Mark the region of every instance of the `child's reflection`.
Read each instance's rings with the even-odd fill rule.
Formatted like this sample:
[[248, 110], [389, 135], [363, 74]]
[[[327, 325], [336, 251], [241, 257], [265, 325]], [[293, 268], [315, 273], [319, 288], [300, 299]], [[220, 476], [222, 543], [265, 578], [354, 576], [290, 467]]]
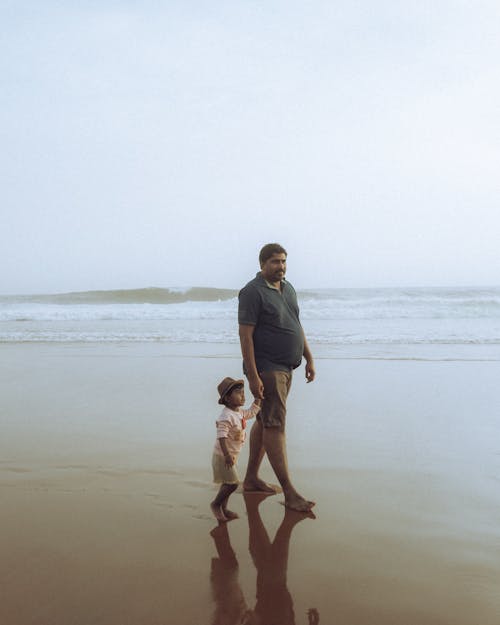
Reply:
[[[230, 542], [226, 523], [221, 524], [211, 532], [219, 557], [212, 560], [211, 580], [216, 607], [212, 625], [296, 625], [292, 598], [287, 587], [287, 572], [289, 545], [292, 531], [295, 525], [306, 518], [315, 518], [311, 512], [306, 514], [286, 509], [280, 526], [272, 543], [260, 516], [259, 507], [266, 495], [249, 494], [244, 496], [247, 512], [249, 528], [249, 550], [257, 570], [257, 581], [256, 604], [254, 610], [247, 609], [246, 603], [238, 581], [238, 563]], [[308, 625], [319, 625], [319, 616], [317, 610], [311, 609], [308, 613]]]
[[219, 558], [212, 558], [211, 567], [211, 582], [213, 595], [216, 607], [212, 621], [213, 625], [234, 625], [244, 623], [247, 610], [247, 606], [239, 584], [238, 575], [238, 561], [230, 543], [227, 523], [223, 522], [210, 533], [214, 540]]

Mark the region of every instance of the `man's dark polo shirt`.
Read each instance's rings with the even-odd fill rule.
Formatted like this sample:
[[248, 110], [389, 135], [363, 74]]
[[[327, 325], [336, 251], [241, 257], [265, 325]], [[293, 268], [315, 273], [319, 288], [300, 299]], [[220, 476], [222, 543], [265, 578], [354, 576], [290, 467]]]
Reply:
[[268, 284], [260, 272], [239, 292], [238, 322], [242, 325], [251, 325], [255, 326], [253, 337], [256, 365], [258, 371], [280, 370], [289, 371], [299, 366], [302, 359], [304, 348], [304, 341], [302, 328], [299, 319], [299, 310], [296, 293], [291, 284], [285, 280], [281, 281], [282, 292]]

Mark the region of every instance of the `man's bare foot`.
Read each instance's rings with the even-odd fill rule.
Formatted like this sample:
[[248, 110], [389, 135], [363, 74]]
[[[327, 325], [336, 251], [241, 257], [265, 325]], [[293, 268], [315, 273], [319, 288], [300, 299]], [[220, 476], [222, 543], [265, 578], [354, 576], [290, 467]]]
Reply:
[[292, 526], [301, 521], [307, 518], [314, 519], [318, 518], [311, 509], [303, 511], [299, 511], [286, 507], [285, 502], [280, 502], [285, 508], [285, 515], [284, 520], [291, 524]]
[[274, 495], [278, 492], [277, 489], [258, 478], [243, 482], [243, 490], [248, 493], [253, 492], [266, 493], [270, 495]]
[[223, 513], [227, 520], [239, 519], [239, 515], [236, 513], [225, 508], [223, 508]]
[[298, 495], [285, 498], [284, 504], [286, 508], [300, 512], [306, 513], [310, 511], [314, 506], [316, 502], [309, 501]]
[[210, 505], [210, 507], [215, 518], [218, 521], [224, 522], [228, 520], [224, 514], [224, 513], [221, 507], [212, 502]]

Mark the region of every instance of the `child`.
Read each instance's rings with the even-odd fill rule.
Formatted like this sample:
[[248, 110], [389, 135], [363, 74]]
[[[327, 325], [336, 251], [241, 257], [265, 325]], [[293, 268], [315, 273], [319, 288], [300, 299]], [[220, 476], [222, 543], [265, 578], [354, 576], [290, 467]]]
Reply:
[[238, 518], [237, 514], [227, 509], [227, 504], [229, 497], [237, 488], [239, 479], [236, 469], [236, 462], [246, 436], [246, 420], [254, 418], [260, 410], [261, 399], [256, 399], [248, 411], [242, 408], [245, 402], [244, 387], [244, 381], [226, 377], [218, 386], [219, 398], [218, 403], [225, 406], [219, 418], [216, 422], [217, 430], [217, 439], [214, 449], [212, 460], [214, 482], [222, 484], [215, 499], [210, 504], [213, 514], [218, 521], [226, 521]]

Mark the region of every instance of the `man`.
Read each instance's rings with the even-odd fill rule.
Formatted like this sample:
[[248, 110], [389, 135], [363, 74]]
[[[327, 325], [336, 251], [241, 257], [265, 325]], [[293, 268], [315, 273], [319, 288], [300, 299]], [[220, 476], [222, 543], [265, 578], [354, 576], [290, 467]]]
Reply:
[[285, 279], [287, 252], [280, 244], [272, 243], [264, 246], [260, 252], [259, 259], [261, 270], [239, 293], [238, 321], [244, 371], [248, 379], [250, 389], [255, 398], [263, 399], [261, 411], [250, 433], [249, 460], [244, 485], [245, 491], [275, 492], [272, 488], [258, 477], [258, 471], [265, 452], [283, 490], [286, 507], [306, 513], [314, 506], [314, 502], [308, 501], [297, 492], [291, 483], [287, 464], [285, 431], [286, 401], [292, 378], [292, 371], [300, 365], [303, 356], [306, 360], [305, 373], [307, 382], [312, 382], [315, 376], [314, 361], [299, 320], [299, 311], [295, 289]]

